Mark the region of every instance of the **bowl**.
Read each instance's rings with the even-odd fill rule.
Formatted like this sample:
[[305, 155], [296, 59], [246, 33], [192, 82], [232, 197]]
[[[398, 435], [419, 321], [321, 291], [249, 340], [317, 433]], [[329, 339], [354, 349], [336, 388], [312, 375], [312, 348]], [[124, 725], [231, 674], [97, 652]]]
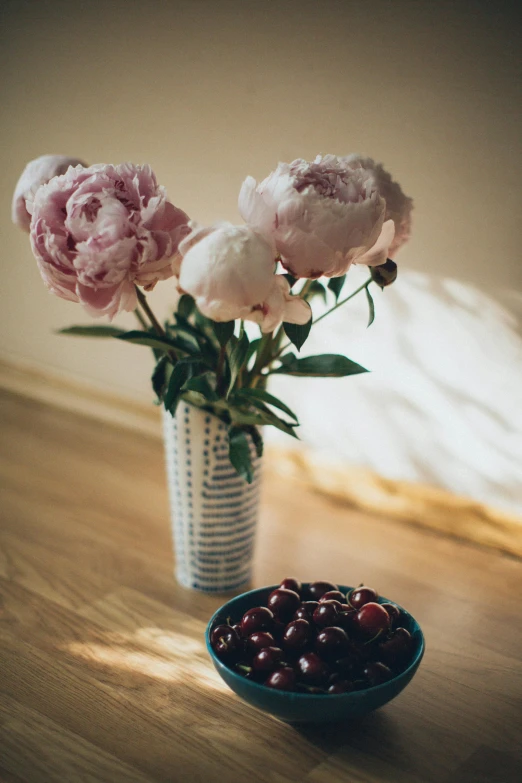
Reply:
[[[206, 631], [206, 643], [208, 652], [217, 671], [228, 686], [241, 698], [250, 705], [266, 712], [284, 721], [292, 723], [312, 723], [335, 722], [358, 718], [379, 708], [392, 700], [409, 684], [418, 668], [424, 653], [425, 646], [423, 633], [415, 619], [397, 603], [383, 597], [378, 598], [379, 603], [393, 603], [402, 611], [401, 625], [411, 633], [413, 638], [413, 650], [411, 662], [406, 669], [383, 684], [344, 694], [313, 694], [276, 690], [248, 679], [232, 670], [217, 657], [210, 643], [210, 631], [219, 623], [231, 618], [232, 624], [238, 622], [247, 610], [254, 607], [266, 605], [269, 594], [280, 585], [274, 585], [246, 592], [230, 600], [218, 609], [211, 618]], [[338, 587], [345, 594], [354, 588], [347, 586]]]

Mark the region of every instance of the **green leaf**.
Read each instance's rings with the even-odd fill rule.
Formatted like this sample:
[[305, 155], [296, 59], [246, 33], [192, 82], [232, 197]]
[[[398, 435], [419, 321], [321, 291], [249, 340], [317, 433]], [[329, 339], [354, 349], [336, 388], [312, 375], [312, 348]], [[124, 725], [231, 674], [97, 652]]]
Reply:
[[254, 353], [256, 353], [261, 343], [262, 338], [257, 338], [250, 342], [245, 361], [245, 366], [249, 362]]
[[188, 353], [186, 345], [177, 341], [173, 338], [159, 336], [137, 330], [133, 330], [128, 332], [124, 332], [116, 337], [117, 339], [134, 344], [147, 346], [167, 353], [172, 349], [181, 350]]
[[341, 292], [344, 285], [346, 278], [346, 274], [339, 277], [335, 277], [330, 279], [328, 285], [328, 289], [332, 291], [335, 296], [337, 302]]
[[248, 354], [249, 344], [249, 339], [244, 331], [240, 338], [234, 337], [236, 336], [231, 337], [227, 345], [227, 352], [230, 369], [230, 380], [228, 389], [229, 393], [233, 387], [239, 372], [246, 363], [246, 359]]
[[289, 284], [290, 288], [291, 289], [295, 283], [296, 283], [299, 278], [295, 277], [289, 273], [286, 273], [282, 276], [284, 276]]
[[179, 315], [181, 319], [187, 320], [195, 309], [195, 302], [192, 296], [187, 294], [183, 294], [180, 299], [177, 306], [176, 315]]
[[161, 399], [166, 382], [168, 358], [166, 356], [162, 356], [156, 365], [151, 377], [153, 389], [159, 399]]
[[365, 289], [369, 307], [369, 318], [367, 326], [368, 328], [372, 324], [375, 318], [375, 308], [373, 299], [367, 286]]
[[216, 391], [217, 381], [215, 373], [209, 371], [200, 375], [194, 376], [186, 381], [183, 385], [181, 392], [190, 391], [195, 392], [201, 395], [206, 400], [210, 402], [214, 402], [218, 400], [219, 396]]
[[250, 449], [248, 439], [246, 433], [242, 429], [235, 427], [231, 427], [228, 432], [229, 444], [229, 459], [239, 475], [249, 483], [253, 482], [253, 473], [250, 455]]
[[263, 455], [264, 446], [262, 437], [259, 431], [256, 426], [248, 426], [244, 429], [251, 437], [258, 457], [261, 458]]
[[325, 286], [317, 280], [312, 280], [310, 286], [306, 295], [305, 294], [305, 299], [310, 299], [317, 295], [320, 295], [326, 304], [327, 298], [327, 294]]
[[260, 400], [252, 403], [259, 409], [255, 411], [246, 411], [235, 408], [230, 408], [230, 416], [234, 424], [241, 425], [254, 425], [258, 426], [267, 425], [272, 425], [293, 437], [297, 437], [293, 429], [297, 425], [293, 423], [287, 422], [280, 418], [266, 407]]
[[235, 322], [234, 320], [226, 322], [213, 322], [214, 331], [219, 342], [222, 347], [223, 347], [227, 344], [234, 333], [234, 328]]
[[234, 396], [234, 398], [245, 399], [253, 402], [259, 400], [276, 408], [287, 414], [297, 422], [298, 421], [297, 417], [292, 410], [276, 397], [264, 390], [257, 388], [242, 388]]
[[65, 328], [58, 330], [58, 333], [76, 336], [95, 337], [119, 337], [125, 333], [125, 330], [108, 325], [87, 325], [83, 326], [79, 325]]
[[177, 361], [173, 369], [166, 392], [164, 396], [164, 405], [167, 410], [174, 414], [181, 395], [182, 388], [187, 381], [195, 375], [202, 366], [201, 357], [187, 357]]
[[[368, 372], [365, 368], [342, 355], [334, 354], [324, 354], [297, 359], [294, 354], [289, 354], [292, 358], [285, 361], [280, 368], [270, 372], [274, 373], [285, 374], [296, 376], [317, 377], [342, 377], [359, 373]], [[281, 361], [286, 358], [281, 356]]]
[[283, 328], [286, 334], [289, 339], [297, 349], [299, 352], [308, 337], [312, 326], [312, 315], [306, 324], [302, 325], [284, 322], [283, 323]]

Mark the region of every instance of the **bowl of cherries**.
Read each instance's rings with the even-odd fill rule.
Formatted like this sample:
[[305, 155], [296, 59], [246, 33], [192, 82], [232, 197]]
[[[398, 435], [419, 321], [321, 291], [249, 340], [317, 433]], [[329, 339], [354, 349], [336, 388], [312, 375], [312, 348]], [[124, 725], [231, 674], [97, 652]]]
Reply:
[[293, 578], [286, 578], [278, 585], [252, 590], [230, 600], [215, 613], [209, 622], [206, 635], [207, 648], [218, 673], [233, 691], [251, 705], [289, 722], [327, 722], [357, 718], [382, 706], [397, 696], [412, 679], [424, 654], [424, 637], [416, 620], [399, 605], [381, 596], [370, 586], [346, 587], [323, 581], [304, 584]]

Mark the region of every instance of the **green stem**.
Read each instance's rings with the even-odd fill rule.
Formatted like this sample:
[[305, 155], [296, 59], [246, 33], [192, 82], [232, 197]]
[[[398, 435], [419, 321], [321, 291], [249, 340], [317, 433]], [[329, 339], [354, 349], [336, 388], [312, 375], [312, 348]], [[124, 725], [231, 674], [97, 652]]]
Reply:
[[138, 308], [134, 309], [134, 313], [137, 319], [144, 330], [148, 330], [148, 325]]
[[166, 336], [165, 330], [163, 328], [156, 318], [150, 307], [144, 294], [138, 286], [135, 286], [135, 288], [139, 303], [147, 315], [153, 327], [158, 335], [164, 337]]
[[217, 381], [218, 393], [222, 393], [224, 390], [224, 382], [223, 369], [226, 351], [226, 346], [221, 346], [220, 349], [216, 371]]
[[[371, 276], [368, 280], [346, 297], [324, 313], [320, 317], [313, 321], [312, 327], [314, 326], [324, 318], [353, 298], [359, 293], [368, 287], [372, 280]], [[271, 358], [269, 364], [274, 361], [288, 348], [293, 344], [288, 342], [280, 348]], [[263, 367], [268, 365], [263, 365], [259, 370], [263, 369]]]
[[[165, 337], [167, 336], [165, 331], [152, 311], [142, 290], [137, 286], [135, 286], [138, 301], [144, 311], [148, 317], [152, 326], [158, 335], [158, 336]], [[169, 355], [174, 362], [176, 362], [178, 358], [177, 354], [174, 348], [170, 348]], [[143, 319], [138, 316], [140, 321]]]

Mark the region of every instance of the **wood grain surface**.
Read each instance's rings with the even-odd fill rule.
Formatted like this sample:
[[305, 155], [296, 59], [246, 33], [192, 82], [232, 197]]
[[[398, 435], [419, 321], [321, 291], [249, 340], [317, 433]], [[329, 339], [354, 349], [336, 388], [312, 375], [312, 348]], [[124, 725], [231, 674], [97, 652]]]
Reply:
[[347, 509], [279, 477], [266, 466], [253, 587], [273, 583], [290, 574], [306, 580], [323, 578], [347, 584], [366, 582], [412, 611], [426, 632], [427, 651], [416, 678], [395, 701], [357, 723], [296, 729], [244, 705], [219, 679], [205, 651], [204, 630], [209, 617], [224, 599], [186, 591], [175, 584], [161, 443], [154, 439], [4, 392], [0, 396], [1, 453], [0, 602], [0, 782], [5, 783], [148, 782], [191, 783], [376, 783], [519, 783], [522, 779], [522, 624], [521, 620], [522, 562], [382, 517]]

